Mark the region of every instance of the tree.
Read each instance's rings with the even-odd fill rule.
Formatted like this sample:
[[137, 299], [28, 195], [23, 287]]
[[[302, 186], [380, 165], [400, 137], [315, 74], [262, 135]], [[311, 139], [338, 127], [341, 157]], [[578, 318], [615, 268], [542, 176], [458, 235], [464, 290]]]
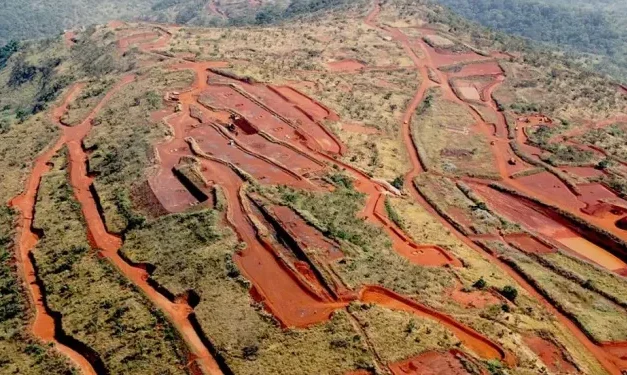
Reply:
[[504, 297], [513, 302], [517, 298], [518, 292], [516, 288], [510, 285], [506, 285], [500, 292]]

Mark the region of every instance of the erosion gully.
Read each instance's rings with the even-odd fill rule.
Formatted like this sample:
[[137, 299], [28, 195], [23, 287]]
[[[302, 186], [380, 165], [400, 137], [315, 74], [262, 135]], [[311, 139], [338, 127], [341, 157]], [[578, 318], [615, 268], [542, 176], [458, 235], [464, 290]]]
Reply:
[[[460, 232], [444, 218], [424, 199], [413, 185], [413, 181], [417, 175], [424, 172], [424, 168], [418, 155], [411, 137], [411, 118], [424, 97], [426, 90], [431, 87], [440, 87], [444, 92], [445, 98], [452, 100], [465, 106], [475, 119], [482, 132], [495, 142], [506, 142], [508, 141], [497, 137], [498, 131], [490, 131], [490, 127], [472, 107], [458, 97], [451, 88], [446, 74], [438, 70], [433, 64], [430, 51], [421, 40], [417, 41], [425, 55], [425, 59], [420, 59], [411, 48], [408, 38], [399, 29], [378, 26], [376, 19], [381, 9], [380, 3], [375, 2], [374, 8], [364, 21], [370, 26], [388, 33], [391, 37], [402, 45], [414, 62], [416, 69], [421, 75], [422, 83], [409, 106], [403, 119], [402, 133], [412, 164], [412, 169], [405, 177], [405, 185], [415, 199], [433, 215], [439, 218], [442, 223], [467, 245], [482, 254], [492, 262], [502, 268], [513, 278], [529, 293], [543, 304], [573, 335], [584, 347], [588, 349], [607, 371], [612, 374], [619, 375], [627, 366], [624, 356], [626, 343], [595, 343], [571, 320], [559, 311], [539, 293], [537, 289], [529, 283], [508, 265], [503, 262], [494, 255], [486, 251]], [[530, 191], [514, 181], [508, 179], [506, 161], [500, 153], [493, 149], [494, 156], [497, 161], [500, 174], [505, 181], [514, 188], [530, 196], [535, 196], [534, 192]], [[487, 88], [484, 94], [490, 106], [497, 114], [502, 127], [506, 125], [502, 113], [498, 112], [491, 96], [492, 90], [502, 82], [505, 77], [499, 76], [496, 82]], [[430, 80], [427, 73], [427, 68], [437, 72], [442, 83], [438, 84]], [[580, 217], [579, 212], [574, 212], [568, 208], [563, 209]]]

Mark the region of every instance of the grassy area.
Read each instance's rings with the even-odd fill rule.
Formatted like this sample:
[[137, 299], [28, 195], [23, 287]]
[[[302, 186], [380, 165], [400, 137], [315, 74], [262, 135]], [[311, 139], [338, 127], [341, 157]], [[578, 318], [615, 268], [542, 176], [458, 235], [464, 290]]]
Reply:
[[384, 363], [394, 363], [410, 358], [424, 352], [433, 350], [440, 351], [447, 350], [455, 347], [460, 343], [454, 334], [433, 320], [419, 317], [407, 312], [390, 310], [386, 308], [374, 305], [362, 304], [357, 303], [349, 308], [352, 313], [363, 327], [368, 338]]
[[472, 130], [474, 120], [471, 114], [461, 105], [445, 99], [440, 92], [437, 91], [430, 96], [430, 100], [419, 107], [416, 115], [412, 117], [411, 130], [413, 139], [419, 152], [423, 163], [429, 168], [437, 171], [454, 175], [465, 175], [492, 178], [498, 177], [492, 153], [487, 139], [482, 135]]
[[555, 273], [537, 263], [527, 255], [509, 248], [506, 253], [507, 257], [524, 276], [529, 279], [541, 290], [544, 295], [566, 314], [573, 318], [589, 336], [598, 342], [613, 341], [624, 341], [627, 337], [627, 330], [622, 323], [626, 317], [625, 310], [600, 295], [585, 288], [578, 283]]
[[513, 103], [519, 106], [528, 105], [534, 105], [534, 112], [542, 112], [554, 118], [558, 118], [576, 122], [582, 119], [600, 120], [611, 116], [616, 113], [624, 112], [627, 107], [627, 99], [617, 90], [615, 85], [605, 78], [588, 73], [561, 67], [552, 67], [550, 63], [534, 66], [517, 62], [501, 62], [507, 78], [493, 93], [494, 97], [501, 103], [509, 108]]
[[415, 183], [422, 194], [435, 206], [441, 211], [445, 213], [460, 226], [464, 228], [469, 233], [483, 234], [492, 233], [497, 233], [500, 228], [504, 226], [500, 220], [489, 212], [485, 205], [478, 204], [466, 196], [455, 184], [452, 180], [428, 173], [424, 173], [416, 178]]
[[193, 78], [192, 73], [188, 71], [165, 71], [159, 68], [154, 68], [139, 77], [136, 81], [125, 86], [113, 95], [94, 120], [100, 125], [94, 127], [83, 143], [88, 147], [97, 148], [89, 157], [90, 172], [97, 174], [94, 184], [102, 205], [108, 230], [117, 233], [124, 231], [129, 225], [135, 223], [139, 220], [131, 210], [131, 189], [135, 184], [139, 184], [146, 180], [145, 170], [152, 165], [153, 145], [164, 139], [169, 132], [161, 123], [155, 124], [150, 118], [150, 113], [162, 107], [161, 98], [166, 89], [173, 90], [189, 87]]
[[33, 252], [38, 271], [38, 276], [44, 285], [49, 308], [62, 314], [63, 327], [66, 333], [92, 349], [97, 353], [109, 372], [119, 374], [184, 374], [184, 349], [174, 330], [161, 314], [108, 262], [100, 258], [90, 247], [80, 205], [74, 198], [67, 176], [65, 153], [65, 148], [53, 159], [54, 169], [43, 177], [37, 200], [34, 227], [44, 233]]
[[12, 252], [13, 222], [15, 215], [9, 208], [0, 207], [0, 291], [3, 291], [0, 295], [0, 367], [8, 374], [22, 374], [29, 375], [50, 373], [59, 374], [70, 374], [73, 370], [60, 354], [32, 338], [28, 325], [30, 317], [25, 293], [18, 278]]
[[5, 202], [21, 192], [31, 164], [37, 156], [40, 153], [53, 143], [59, 135], [58, 129], [44, 115], [38, 115], [30, 118], [23, 123], [13, 125], [9, 131], [0, 135], [0, 201]]
[[332, 193], [317, 193], [280, 188], [266, 192], [276, 200], [296, 208], [307, 217], [314, 217], [322, 227], [326, 228], [326, 235], [339, 241], [345, 254], [345, 259], [336, 265], [338, 271], [346, 282], [356, 289], [365, 284], [381, 285], [406, 295], [416, 296], [421, 300], [429, 301], [431, 297], [439, 294], [452, 285], [452, 278], [444, 268], [426, 268], [415, 266], [395, 252], [391, 245], [390, 239], [382, 229], [359, 218], [358, 214], [363, 208], [364, 196], [354, 190], [344, 187], [339, 187]]
[[607, 154], [615, 157], [623, 161], [627, 161], [627, 134], [627, 123], [616, 123], [601, 129], [591, 129], [579, 138], [579, 140], [587, 144], [591, 144], [604, 150]]
[[408, 172], [409, 166], [407, 154], [400, 136], [400, 120], [420, 82], [416, 73], [412, 71], [365, 71], [349, 75], [327, 73], [309, 77], [318, 83], [319, 90], [306, 90], [309, 95], [328, 106], [339, 114], [342, 123], [355, 123], [378, 129], [378, 133], [374, 135], [362, 134], [344, 130], [340, 127], [333, 128], [347, 146], [349, 152], [343, 157], [345, 161], [357, 166], [377, 177], [392, 181], [396, 176]]
[[331, 321], [305, 329], [280, 329], [275, 322], [249, 295], [250, 284], [242, 277], [233, 261], [233, 255], [240, 247], [233, 232], [224, 226], [219, 213], [215, 211], [203, 211], [195, 213], [164, 216], [140, 229], [129, 231], [122, 252], [135, 262], [149, 262], [157, 267], [152, 278], [176, 295], [192, 289], [200, 298], [195, 313], [204, 332], [233, 371], [238, 374], [279, 373], [290, 368], [290, 373], [299, 374], [326, 373], [339, 374], [360, 367], [370, 367], [372, 362], [358, 333], [354, 331], [345, 312], [339, 311]]
[[81, 91], [74, 101], [68, 105], [68, 110], [61, 118], [62, 123], [69, 126], [74, 126], [80, 124], [100, 101], [105, 96], [107, 91], [112, 87], [115, 82], [115, 79], [100, 78], [88, 83]]
[[576, 257], [559, 252], [557, 253], [543, 255], [542, 258], [546, 260], [556, 267], [574, 275], [579, 279], [584, 281], [585, 286], [594, 290], [600, 290], [612, 297], [615, 301], [624, 306], [627, 306], [627, 281], [623, 278], [606, 270], [600, 268]]

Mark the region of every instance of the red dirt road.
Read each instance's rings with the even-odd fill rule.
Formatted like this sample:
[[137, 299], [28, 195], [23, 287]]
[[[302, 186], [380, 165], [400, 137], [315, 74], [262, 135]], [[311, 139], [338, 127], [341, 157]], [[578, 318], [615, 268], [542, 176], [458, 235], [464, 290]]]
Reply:
[[[437, 84], [428, 78], [428, 69], [434, 70], [440, 62], [438, 57], [434, 58], [438, 53], [426, 47], [419, 41], [425, 54], [424, 60], [418, 58], [412, 50], [407, 37], [398, 29], [379, 27], [376, 23], [377, 16], [380, 11], [380, 3], [376, 0], [374, 8], [365, 19], [365, 23], [372, 27], [385, 31], [402, 45], [414, 62], [417, 71], [421, 74], [422, 83], [413, 100], [409, 106], [403, 119], [402, 134], [406, 147], [409, 152], [412, 169], [405, 177], [405, 186], [409, 187], [410, 194], [431, 213], [440, 219], [443, 223], [448, 228], [470, 247], [478, 251], [502, 268], [536, 299], [542, 302], [551, 313], [558, 317], [559, 321], [568, 328], [571, 333], [589, 350], [608, 372], [617, 375], [621, 373], [620, 369], [625, 367], [618, 358], [589, 340], [581, 330], [570, 320], [558, 311], [538, 293], [536, 289], [519, 276], [515, 271], [492, 255], [488, 254], [457, 230], [434, 210], [413, 187], [413, 181], [416, 176], [423, 171], [420, 159], [416, 151], [410, 135], [410, 121], [417, 107], [424, 96], [426, 89]], [[497, 159], [502, 176], [508, 176], [506, 164], [497, 154]], [[477, 113], [469, 109], [474, 116], [479, 118], [480, 125], [485, 129], [487, 124], [481, 120]], [[446, 79], [440, 79], [447, 91], [451, 91]], [[490, 134], [488, 130], [483, 134]], [[515, 219], [521, 219], [518, 215]], [[444, 73], [438, 72], [439, 76]], [[453, 60], [457, 62], [462, 60]]]

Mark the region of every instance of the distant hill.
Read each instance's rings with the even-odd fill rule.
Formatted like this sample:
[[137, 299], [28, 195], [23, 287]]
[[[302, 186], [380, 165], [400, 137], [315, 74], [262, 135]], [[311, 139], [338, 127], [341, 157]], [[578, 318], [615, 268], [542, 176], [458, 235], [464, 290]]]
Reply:
[[567, 49], [593, 55], [589, 62], [592, 67], [623, 81], [627, 82], [627, 2], [622, 0], [600, 0], [591, 2], [580, 0], [511, 0], [507, 1], [497, 0], [435, 0], [449, 7], [462, 16], [476, 21], [486, 26], [512, 34], [527, 37], [534, 40], [554, 44]]
[[33, 0], [26, 0], [8, 3], [6, 0], [2, 0], [2, 17], [0, 17], [0, 47], [13, 39], [18, 40], [47, 37], [61, 32], [66, 29], [87, 25], [101, 23], [116, 19], [139, 19], [166, 23], [187, 24], [201, 26], [211, 26], [233, 24], [265, 24], [287, 17], [334, 7], [350, 2], [346, 0], [268, 0], [258, 1], [236, 0], [138, 0], [134, 1], [118, 0], [60, 0], [53, 2], [44, 2]]

